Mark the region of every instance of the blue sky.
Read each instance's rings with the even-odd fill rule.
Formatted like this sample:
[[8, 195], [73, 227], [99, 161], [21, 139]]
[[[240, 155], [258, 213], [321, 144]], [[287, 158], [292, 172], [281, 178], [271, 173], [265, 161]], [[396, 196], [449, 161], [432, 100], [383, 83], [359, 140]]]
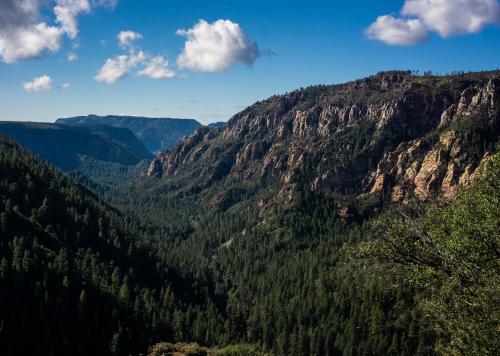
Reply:
[[[257, 100], [309, 85], [339, 83], [391, 69], [431, 70], [439, 73], [495, 69], [500, 67], [500, 5], [494, 0], [430, 0], [441, 5], [428, 8], [424, 0], [344, 1], [234, 1], [86, 0], [15, 0], [39, 6], [37, 15], [0, 28], [0, 120], [53, 121], [58, 117], [93, 114], [121, 114], [146, 116], [195, 118], [204, 123], [228, 119], [234, 114]], [[20, 22], [29, 27], [42, 22], [56, 31], [59, 42], [36, 53], [20, 52], [25, 40], [21, 35], [14, 41]], [[214, 58], [205, 57], [206, 37], [201, 36], [217, 28], [227, 32], [230, 40], [241, 40], [239, 49], [229, 48], [219, 54], [217, 40], [208, 36], [209, 44], [217, 52]], [[96, 76], [108, 59], [114, 61], [120, 54], [129, 68], [118, 77], [105, 74], [96, 81]], [[117, 36], [122, 31], [132, 31], [143, 37], [119, 46]], [[53, 6], [71, 9], [75, 15], [66, 22], [57, 20]], [[77, 20], [78, 32], [70, 28], [72, 19]], [[30, 9], [22, 9], [20, 16], [28, 17]], [[29, 86], [24, 85], [43, 76], [47, 77]], [[66, 59], [73, 52], [79, 59], [72, 61]], [[205, 26], [195, 27], [201, 19], [206, 21]], [[14, 0], [5, 0], [0, 7], [7, 6]], [[186, 41], [192, 41], [189, 51], [185, 50]], [[71, 7], [73, 1], [80, 3], [81, 8]], [[176, 60], [184, 50], [184, 61]], [[150, 66], [154, 57], [158, 66]], [[184, 28], [184, 33], [175, 33]]]

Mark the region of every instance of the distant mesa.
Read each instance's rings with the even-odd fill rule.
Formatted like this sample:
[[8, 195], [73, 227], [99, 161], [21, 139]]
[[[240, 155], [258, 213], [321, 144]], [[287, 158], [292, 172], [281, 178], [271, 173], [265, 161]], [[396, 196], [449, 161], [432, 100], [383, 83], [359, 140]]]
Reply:
[[133, 132], [142, 144], [152, 153], [158, 153], [170, 149], [179, 141], [183, 138], [192, 134], [201, 124], [197, 121], [193, 119], [163, 118], [153, 118], [130, 116], [116, 116], [112, 115], [106, 116], [89, 115], [87, 116], [81, 116], [57, 119], [55, 123], [73, 125], [104, 125], [121, 128], [126, 128]]
[[220, 122], [216, 122], [208, 124], [207, 126], [211, 128], [217, 128], [221, 129], [226, 127], [226, 122], [218, 121]]
[[13, 122], [0, 122], [0, 135], [8, 136], [37, 155], [64, 171], [78, 170], [87, 159], [97, 161], [127, 165], [135, 165], [141, 162], [152, 158], [152, 154], [134, 135], [130, 130], [102, 125], [85, 126], [79, 125], [66, 125], [55, 123]]

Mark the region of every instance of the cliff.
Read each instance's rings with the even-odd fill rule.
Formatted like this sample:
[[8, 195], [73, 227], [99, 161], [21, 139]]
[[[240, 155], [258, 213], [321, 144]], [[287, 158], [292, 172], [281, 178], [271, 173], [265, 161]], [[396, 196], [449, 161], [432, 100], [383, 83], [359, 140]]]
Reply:
[[305, 190], [322, 194], [353, 197], [360, 201], [376, 196], [388, 197], [393, 201], [403, 201], [412, 195], [424, 199], [436, 194], [451, 198], [460, 186], [468, 186], [473, 181], [482, 164], [488, 161], [495, 150], [498, 139], [500, 111], [500, 71], [443, 76], [413, 76], [408, 72], [384, 72], [371, 77], [340, 85], [311, 87], [259, 102], [237, 114], [221, 129], [201, 127], [170, 150], [156, 157], [148, 172], [149, 176], [161, 177], [178, 189], [204, 195], [217, 202], [236, 185], [244, 185], [243, 189], [260, 195], [260, 205], [264, 206], [278, 198], [293, 199], [294, 192]]

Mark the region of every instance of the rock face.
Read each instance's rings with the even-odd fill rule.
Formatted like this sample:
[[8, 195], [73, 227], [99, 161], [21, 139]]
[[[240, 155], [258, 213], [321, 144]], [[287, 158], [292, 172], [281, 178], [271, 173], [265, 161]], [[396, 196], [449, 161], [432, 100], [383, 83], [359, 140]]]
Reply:
[[[482, 85], [475, 85], [468, 88], [463, 91], [457, 103], [451, 104], [441, 115], [438, 131], [434, 133], [437, 139], [433, 145], [428, 144], [421, 138], [401, 143], [396, 150], [385, 153], [383, 158], [379, 163], [376, 171], [367, 182], [371, 187], [371, 192], [383, 191], [385, 182], [397, 182], [391, 188], [391, 201], [399, 201], [410, 195], [414, 194], [419, 198], [424, 199], [435, 193], [440, 193], [448, 198], [452, 198], [460, 186], [468, 186], [477, 178], [479, 169], [490, 160], [494, 143], [498, 140], [500, 80], [496, 78], [492, 78]], [[479, 152], [471, 152], [470, 140], [470, 135], [476, 135], [476, 139], [486, 139], [485, 143], [490, 143], [490, 150], [478, 147], [472, 148]], [[472, 126], [476, 125], [479, 130], [464, 130], [459, 124]]]
[[169, 151], [158, 156], [152, 163], [149, 176], [189, 177], [186, 184], [198, 185], [202, 190], [211, 189], [207, 183], [224, 180], [252, 184], [261, 188], [269, 185], [276, 196], [285, 195], [297, 188], [362, 198], [383, 193], [396, 202], [412, 196], [424, 199], [438, 193], [451, 198], [459, 186], [468, 186], [477, 176], [479, 167], [486, 162], [494, 151], [498, 138], [500, 118], [500, 72], [474, 73], [442, 77], [415, 77], [406, 72], [389, 72], [342, 85], [313, 87], [274, 97], [257, 103], [234, 116], [223, 129], [200, 128]]

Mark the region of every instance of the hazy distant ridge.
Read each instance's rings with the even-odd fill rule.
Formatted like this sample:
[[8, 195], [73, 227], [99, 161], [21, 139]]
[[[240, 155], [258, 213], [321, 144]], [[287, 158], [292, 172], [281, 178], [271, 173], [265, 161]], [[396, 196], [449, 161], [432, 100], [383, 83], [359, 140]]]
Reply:
[[65, 171], [76, 169], [80, 167], [84, 156], [105, 162], [109, 162], [127, 165], [135, 165], [142, 160], [152, 158], [151, 154], [129, 129], [100, 125], [89, 126], [23, 122], [0, 122], [0, 135], [5, 135], [13, 139], [42, 158], [51, 162], [56, 166]]
[[192, 134], [201, 124], [197, 121], [193, 119], [161, 118], [152, 118], [129, 116], [116, 116], [112, 115], [106, 116], [89, 115], [87, 116], [81, 116], [57, 119], [55, 123], [86, 125], [106, 125], [115, 127], [126, 128], [132, 131], [150, 152], [156, 153], [171, 148], [180, 140], [184, 137]]

